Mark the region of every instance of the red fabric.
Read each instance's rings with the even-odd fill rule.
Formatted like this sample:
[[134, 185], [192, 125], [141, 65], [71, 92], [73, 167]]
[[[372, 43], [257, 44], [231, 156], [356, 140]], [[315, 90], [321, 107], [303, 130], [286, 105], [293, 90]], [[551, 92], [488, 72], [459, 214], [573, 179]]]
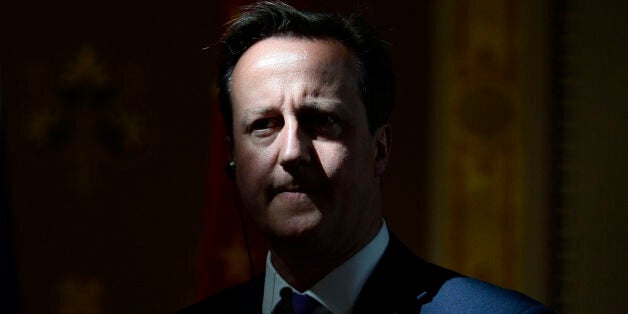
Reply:
[[[197, 297], [201, 298], [248, 279], [250, 275], [250, 267], [246, 251], [244, 233], [235, 200], [235, 185], [226, 172], [226, 165], [230, 161], [228, 147], [225, 141], [225, 132], [224, 123], [221, 118], [217, 106], [213, 106], [211, 118], [211, 128], [209, 161], [206, 197], [206, 207], [203, 218], [203, 226], [200, 243], [197, 282]], [[266, 246], [261, 236], [244, 213], [248, 237], [251, 247], [256, 273], [263, 271], [265, 256]]]

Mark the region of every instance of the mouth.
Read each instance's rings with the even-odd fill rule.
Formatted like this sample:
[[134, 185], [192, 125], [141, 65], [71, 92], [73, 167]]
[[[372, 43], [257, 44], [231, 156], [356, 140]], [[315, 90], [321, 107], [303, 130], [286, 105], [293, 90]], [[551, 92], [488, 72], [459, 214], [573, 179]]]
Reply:
[[325, 202], [327, 198], [324, 190], [315, 185], [291, 184], [278, 185], [270, 189], [267, 200], [270, 207], [277, 208], [283, 208], [288, 213], [303, 213], [310, 212]]
[[286, 186], [284, 187], [280, 187], [276, 189], [275, 188], [274, 194], [307, 194], [313, 191], [313, 189], [300, 186]]
[[313, 190], [301, 188], [280, 188], [274, 192], [272, 196], [269, 200], [273, 205], [273, 207], [286, 209], [288, 212], [293, 213], [308, 211], [313, 208], [312, 206], [319, 197], [315, 195]]
[[286, 196], [293, 197], [306, 196], [311, 194], [315, 192], [315, 190], [313, 187], [296, 184], [285, 184], [287, 185], [282, 185], [272, 188], [270, 195], [274, 197], [277, 196]]

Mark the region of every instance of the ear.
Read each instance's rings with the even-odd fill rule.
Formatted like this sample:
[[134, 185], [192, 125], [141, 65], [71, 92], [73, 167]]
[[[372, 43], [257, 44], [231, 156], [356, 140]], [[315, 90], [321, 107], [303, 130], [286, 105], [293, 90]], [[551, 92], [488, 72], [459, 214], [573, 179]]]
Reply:
[[236, 171], [235, 162], [233, 156], [233, 141], [231, 137], [229, 136], [225, 136], [225, 143], [228, 147], [229, 149], [228, 156], [228, 160], [230, 160], [225, 167], [226, 172], [230, 179], [235, 180], [235, 175]]
[[375, 175], [382, 177], [387, 167], [388, 162], [392, 143], [392, 131], [391, 127], [387, 123], [377, 129], [374, 134], [375, 144], [376, 145], [375, 150], [376, 155], [375, 158]]

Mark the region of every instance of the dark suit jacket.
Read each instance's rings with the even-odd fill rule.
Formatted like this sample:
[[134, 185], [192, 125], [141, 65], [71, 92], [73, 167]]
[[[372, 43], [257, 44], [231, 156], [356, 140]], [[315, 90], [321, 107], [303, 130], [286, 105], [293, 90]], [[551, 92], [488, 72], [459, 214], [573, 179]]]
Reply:
[[[502, 313], [551, 313], [553, 312], [541, 304], [519, 293], [501, 288], [475, 279], [468, 278], [454, 272], [426, 262], [417, 257], [391, 234], [389, 245], [362, 290], [355, 305], [353, 313]], [[261, 313], [263, 294], [264, 278], [262, 276], [224, 291], [177, 313], [182, 314], [205, 313]]]

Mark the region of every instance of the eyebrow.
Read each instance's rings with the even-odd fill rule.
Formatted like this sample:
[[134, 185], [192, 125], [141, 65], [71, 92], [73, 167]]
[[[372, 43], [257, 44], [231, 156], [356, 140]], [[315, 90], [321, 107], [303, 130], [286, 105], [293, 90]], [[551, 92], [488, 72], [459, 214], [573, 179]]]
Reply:
[[239, 122], [242, 128], [246, 129], [248, 125], [247, 124], [256, 117], [264, 116], [268, 115], [268, 113], [275, 111], [276, 111], [276, 109], [270, 106], [265, 106], [263, 107], [258, 107], [247, 110], [243, 113], [243, 117], [241, 118]]
[[276, 111], [276, 109], [270, 106], [266, 106], [264, 107], [260, 107], [252, 108], [248, 110], [244, 113], [244, 117], [246, 118], [250, 116], [266, 115], [269, 112]]
[[[307, 112], [311, 113], [318, 112], [334, 112], [342, 116], [346, 116], [350, 113], [346, 106], [341, 106], [342, 102], [337, 100], [319, 99], [315, 100], [304, 101], [297, 109], [297, 112]], [[249, 109], [243, 113], [243, 117], [240, 121], [242, 127], [246, 129], [248, 123], [258, 117], [262, 117], [266, 116], [270, 113], [278, 111], [277, 107], [270, 105], [268, 106], [262, 106]]]
[[346, 106], [342, 106], [343, 102], [338, 100], [331, 100], [324, 99], [320, 100], [306, 101], [302, 106], [301, 110], [308, 112], [314, 112], [318, 111], [327, 112], [333, 112], [337, 113], [342, 116], [345, 116], [350, 113]]

